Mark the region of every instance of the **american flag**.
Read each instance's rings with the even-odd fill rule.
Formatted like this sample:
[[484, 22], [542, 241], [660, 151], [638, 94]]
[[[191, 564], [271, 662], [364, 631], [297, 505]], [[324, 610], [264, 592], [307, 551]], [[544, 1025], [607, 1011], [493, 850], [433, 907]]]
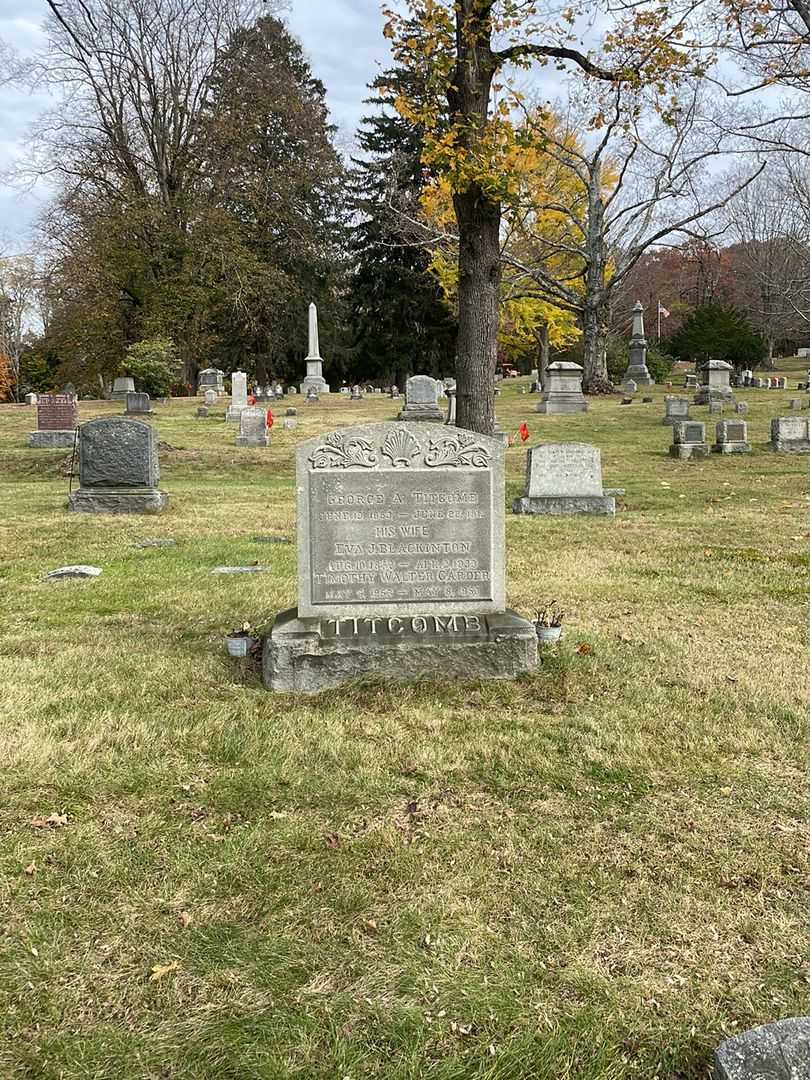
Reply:
[[661, 315], [665, 318], [670, 318], [671, 312], [667, 308], [662, 305], [660, 300], [658, 304], [658, 309], [659, 315]]

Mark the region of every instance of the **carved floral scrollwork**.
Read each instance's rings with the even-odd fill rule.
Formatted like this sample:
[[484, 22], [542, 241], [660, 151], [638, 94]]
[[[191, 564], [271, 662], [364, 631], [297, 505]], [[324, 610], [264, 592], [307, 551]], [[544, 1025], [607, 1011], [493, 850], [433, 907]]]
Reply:
[[462, 433], [444, 436], [438, 439], [431, 439], [428, 451], [425, 456], [425, 465], [429, 467], [464, 467], [487, 468], [490, 462], [490, 453], [487, 448], [477, 442], [474, 436]]
[[372, 444], [367, 440], [359, 438], [348, 438], [338, 432], [331, 432], [309, 459], [313, 470], [336, 468], [374, 468], [379, 460]]

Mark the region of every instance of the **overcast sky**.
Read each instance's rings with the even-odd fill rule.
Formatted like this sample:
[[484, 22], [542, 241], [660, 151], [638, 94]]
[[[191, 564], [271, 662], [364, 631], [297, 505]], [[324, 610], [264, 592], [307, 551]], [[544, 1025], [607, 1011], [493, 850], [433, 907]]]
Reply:
[[[325, 83], [334, 121], [341, 127], [340, 146], [346, 148], [362, 114], [367, 85], [387, 59], [387, 46], [382, 34], [383, 21], [380, 0], [291, 0], [288, 22], [294, 33], [300, 38], [311, 61], [314, 74]], [[46, 98], [6, 87], [0, 87], [0, 170], [8, 170], [24, 150], [28, 130], [32, 121], [45, 106]], [[0, 0], [0, 37], [23, 55], [33, 53], [43, 41], [41, 26], [47, 10], [45, 0]], [[27, 230], [47, 194], [46, 190], [20, 193], [0, 180], [0, 250], [8, 250], [8, 244], [24, 249]]]

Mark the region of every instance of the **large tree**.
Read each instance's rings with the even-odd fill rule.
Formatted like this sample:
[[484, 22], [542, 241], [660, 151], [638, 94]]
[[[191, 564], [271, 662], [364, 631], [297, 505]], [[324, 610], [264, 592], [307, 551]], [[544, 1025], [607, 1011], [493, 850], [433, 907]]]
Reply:
[[416, 242], [407, 222], [419, 216], [419, 201], [427, 181], [422, 163], [423, 133], [420, 125], [399, 116], [393, 105], [404, 93], [414, 99], [420, 94], [412, 73], [405, 69], [394, 68], [377, 77], [371, 85], [377, 96], [367, 103], [376, 105], [375, 111], [364, 119], [357, 139], [361, 154], [353, 159], [352, 189], [354, 209], [357, 215], [352, 244], [354, 264], [351, 286], [352, 364], [361, 377], [401, 383], [410, 373], [439, 375], [454, 371], [456, 323], [442, 297], [442, 290], [430, 272], [431, 255], [421, 243]]

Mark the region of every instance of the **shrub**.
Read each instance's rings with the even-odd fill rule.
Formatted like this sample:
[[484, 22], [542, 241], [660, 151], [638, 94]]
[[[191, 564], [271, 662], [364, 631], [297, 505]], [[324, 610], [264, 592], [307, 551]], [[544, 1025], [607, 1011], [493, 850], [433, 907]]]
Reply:
[[153, 397], [162, 397], [168, 395], [172, 386], [178, 381], [183, 369], [183, 363], [176, 354], [174, 342], [169, 339], [156, 337], [133, 344], [126, 350], [122, 374], [132, 377], [141, 390]]

